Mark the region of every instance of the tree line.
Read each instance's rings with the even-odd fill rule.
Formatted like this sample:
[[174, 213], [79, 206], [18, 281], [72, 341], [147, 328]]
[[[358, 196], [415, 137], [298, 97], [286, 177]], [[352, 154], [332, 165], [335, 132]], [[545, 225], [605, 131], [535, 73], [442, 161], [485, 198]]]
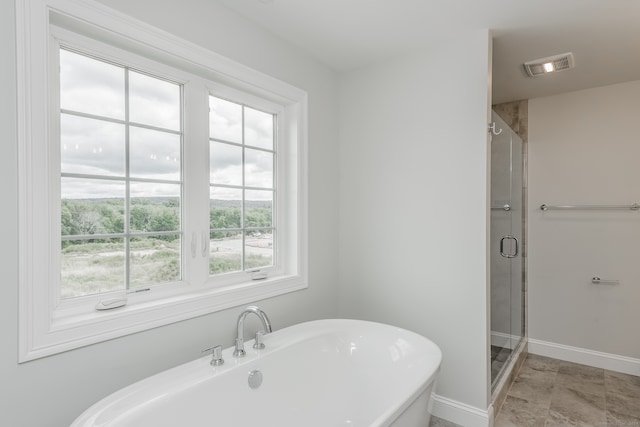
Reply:
[[[98, 200], [82, 199], [63, 199], [61, 205], [61, 231], [63, 236], [78, 235], [84, 236], [98, 234], [115, 234], [124, 233], [125, 227], [124, 202], [120, 199], [102, 199]], [[134, 232], [145, 232], [178, 231], [180, 227], [180, 207], [177, 199], [158, 198], [132, 198], [130, 212], [130, 229]], [[241, 210], [238, 202], [236, 206], [211, 206], [210, 211], [210, 230], [220, 229], [239, 228], [241, 224]], [[264, 203], [259, 206], [252, 206], [248, 203], [245, 215], [245, 227], [272, 227], [272, 208]], [[216, 231], [211, 233], [211, 238], [220, 238], [227, 237], [237, 234], [237, 232]], [[173, 241], [179, 238], [177, 232], [175, 235], [161, 236], [162, 240]], [[75, 243], [70, 241], [64, 241], [62, 245], [69, 245]], [[93, 239], [94, 243], [100, 239]]]

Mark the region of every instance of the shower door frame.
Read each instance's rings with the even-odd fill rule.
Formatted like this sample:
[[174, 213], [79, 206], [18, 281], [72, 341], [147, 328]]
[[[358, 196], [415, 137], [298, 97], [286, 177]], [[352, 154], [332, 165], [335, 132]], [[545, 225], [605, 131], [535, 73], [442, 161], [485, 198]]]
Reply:
[[[506, 336], [505, 341], [510, 351], [499, 372], [494, 375], [492, 359], [489, 364], [491, 388], [492, 393], [509, 370], [514, 356], [520, 353], [527, 337], [526, 316], [526, 196], [526, 142], [521, 139], [494, 110], [492, 112], [493, 128], [491, 132], [492, 153], [491, 188], [491, 260], [491, 295], [490, 332], [491, 336], [490, 345], [493, 344], [494, 332], [494, 321], [499, 313], [495, 313], [496, 281], [500, 278], [496, 278], [496, 260], [492, 257], [500, 257], [499, 251], [504, 253], [497, 262], [504, 260], [509, 262], [502, 267], [508, 266], [509, 273], [508, 277], [509, 323], [508, 332], [496, 334]], [[494, 160], [494, 142], [505, 144], [508, 136], [508, 186], [508, 197], [504, 198], [506, 191], [503, 187], [502, 192], [496, 191], [497, 179]], [[497, 241], [498, 213], [506, 213], [502, 220], [508, 219], [509, 230]], [[518, 239], [517, 249], [512, 245], [504, 245], [505, 239]], [[495, 200], [501, 195], [501, 199]]]

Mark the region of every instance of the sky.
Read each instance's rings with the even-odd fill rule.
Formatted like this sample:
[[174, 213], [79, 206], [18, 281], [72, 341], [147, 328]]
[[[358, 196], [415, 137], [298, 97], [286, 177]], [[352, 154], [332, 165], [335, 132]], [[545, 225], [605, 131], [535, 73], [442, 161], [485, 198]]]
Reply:
[[[126, 146], [125, 125], [104, 119], [125, 120], [125, 68], [62, 49], [60, 53], [60, 100], [62, 109], [101, 117], [87, 118], [72, 114], [61, 114], [61, 172], [87, 174], [114, 178], [125, 176]], [[242, 185], [242, 147], [233, 144], [242, 144], [244, 133], [245, 186], [273, 188], [273, 153], [259, 149], [273, 150], [273, 115], [218, 98], [210, 96], [210, 182], [212, 186], [212, 197], [229, 200], [237, 199], [239, 191], [214, 185]], [[149, 129], [133, 125], [129, 127], [129, 148], [130, 176], [143, 179], [158, 179], [179, 182], [181, 162], [181, 138], [179, 134], [181, 125], [181, 87], [177, 84], [129, 70], [129, 121], [159, 128]], [[123, 181], [65, 178], [62, 185], [63, 198], [75, 198], [124, 197]], [[135, 184], [139, 196], [179, 196], [179, 184]], [[250, 194], [260, 200], [272, 199], [272, 191], [254, 191]], [[241, 124], [244, 111], [244, 130]]]

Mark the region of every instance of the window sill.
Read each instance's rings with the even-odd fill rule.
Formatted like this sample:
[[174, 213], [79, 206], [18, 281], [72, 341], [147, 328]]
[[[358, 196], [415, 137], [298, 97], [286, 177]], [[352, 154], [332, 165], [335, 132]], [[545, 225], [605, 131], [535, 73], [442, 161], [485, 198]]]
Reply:
[[34, 343], [33, 348], [21, 355], [20, 362], [24, 362], [146, 330], [245, 304], [307, 288], [307, 282], [302, 277], [294, 275], [276, 277], [264, 280], [247, 282], [239, 285], [217, 288], [200, 289], [181, 293], [171, 297], [152, 301], [131, 299], [126, 306], [112, 310], [85, 312], [56, 310], [55, 318], [51, 324], [51, 330], [45, 333], [41, 343]]

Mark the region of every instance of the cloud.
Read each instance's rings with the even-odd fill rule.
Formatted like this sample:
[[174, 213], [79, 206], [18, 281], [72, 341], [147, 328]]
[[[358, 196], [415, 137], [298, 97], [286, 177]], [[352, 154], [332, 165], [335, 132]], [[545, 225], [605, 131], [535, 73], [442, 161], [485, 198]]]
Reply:
[[210, 113], [209, 117], [210, 133], [210, 138], [242, 144], [243, 142], [243, 111], [244, 113], [244, 144], [250, 146], [272, 150], [274, 149], [274, 115], [212, 96], [210, 96]]
[[242, 186], [242, 169], [241, 165], [228, 165], [223, 167], [212, 168], [210, 172], [210, 184], [216, 184], [231, 185]]
[[273, 162], [274, 158], [272, 153], [246, 148], [245, 151], [245, 185], [253, 187], [272, 188], [273, 186]]
[[[212, 141], [210, 145], [210, 182], [214, 184], [237, 185], [242, 185], [242, 158], [243, 148], [235, 145]], [[245, 166], [244, 164], [245, 182], [245, 186], [269, 188], [273, 188], [273, 168], [274, 158], [273, 153], [248, 148], [244, 148]]]
[[[61, 113], [61, 169], [63, 173], [74, 173], [112, 177], [122, 177], [123, 181], [63, 178], [63, 198], [124, 198], [124, 185], [126, 153], [125, 126], [103, 120], [92, 119]], [[60, 55], [61, 108], [73, 111], [124, 120], [125, 92], [125, 68], [62, 49]], [[273, 188], [274, 157], [272, 153], [250, 148], [274, 149], [274, 115], [231, 102], [210, 95], [210, 137], [244, 145], [244, 182], [248, 187]], [[170, 133], [129, 126], [129, 160], [131, 177], [180, 181], [181, 155], [180, 136]], [[179, 85], [129, 70], [129, 93], [130, 119], [135, 122], [176, 130], [180, 129], [181, 90]], [[210, 183], [242, 186], [243, 158], [243, 147], [212, 141], [210, 145]], [[142, 196], [179, 196], [179, 185], [132, 183], [130, 187]], [[227, 200], [239, 200], [241, 193], [234, 189], [216, 188], [210, 197]], [[266, 200], [272, 197], [272, 191], [254, 193], [255, 200]]]
[[210, 144], [210, 183], [233, 185], [242, 185], [242, 147], [213, 141]]
[[125, 116], [125, 80], [123, 68], [101, 61], [61, 49], [60, 54], [60, 96], [61, 108], [86, 113], [124, 120]]
[[130, 131], [130, 175], [137, 178], [158, 179], [180, 181], [180, 176], [181, 155], [180, 136], [174, 134], [131, 126]]
[[[125, 177], [125, 125], [66, 114], [61, 114], [61, 172], [66, 173], [74, 173]], [[180, 135], [130, 126], [130, 175], [137, 178], [158, 179], [179, 181], [181, 161]]]
[[266, 149], [273, 150], [273, 141], [274, 137], [273, 126], [274, 119], [272, 114], [266, 113], [246, 107], [245, 108], [245, 144]]
[[[62, 49], [60, 53], [60, 88], [61, 108], [84, 113], [123, 120], [125, 119], [125, 68]], [[129, 69], [129, 119], [134, 122], [179, 131], [181, 119], [181, 92], [180, 85], [133, 71]]]
[[246, 191], [245, 192], [245, 200], [254, 201], [272, 201], [273, 199], [273, 193], [274, 192], [270, 191], [248, 190]]
[[65, 114], [61, 114], [61, 172], [115, 176], [125, 176], [125, 129], [124, 125]]
[[132, 182], [130, 185], [130, 196], [132, 199], [137, 198], [162, 197], [172, 197], [179, 201], [180, 195], [180, 184], [166, 184], [150, 183]]
[[[210, 200], [231, 200], [238, 201], [242, 199], [242, 191], [238, 189], [235, 189], [223, 187], [210, 187]], [[239, 202], [237, 206], [239, 207]]]
[[[63, 177], [61, 180], [61, 193], [62, 199], [125, 199], [125, 194], [126, 188], [124, 180], [91, 179]], [[180, 184], [164, 184], [140, 182], [130, 182], [130, 194], [131, 198], [165, 197], [172, 197], [179, 201], [180, 195]]]
[[113, 180], [101, 180], [74, 178], [65, 178], [61, 179], [61, 193], [62, 199], [125, 199], [125, 182]]
[[210, 108], [209, 121], [210, 137], [213, 138], [238, 143], [242, 143], [242, 106], [216, 97], [210, 96]]
[[132, 71], [129, 71], [129, 90], [130, 120], [133, 122], [179, 131], [180, 130], [181, 112], [180, 85], [175, 84]]

